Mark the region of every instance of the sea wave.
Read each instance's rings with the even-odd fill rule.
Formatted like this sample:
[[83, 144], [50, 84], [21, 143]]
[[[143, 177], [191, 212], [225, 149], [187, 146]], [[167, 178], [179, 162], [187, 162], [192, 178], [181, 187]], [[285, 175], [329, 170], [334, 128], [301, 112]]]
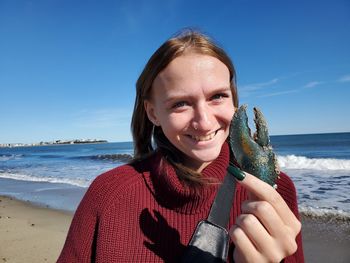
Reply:
[[25, 154], [0, 154], [0, 161], [7, 161], [15, 159], [19, 159], [25, 156], [23, 155]]
[[13, 173], [3, 172], [5, 173], [0, 173], [0, 178], [10, 179], [22, 181], [38, 182], [55, 183], [59, 183], [68, 184], [72, 185], [86, 188], [90, 185], [91, 181], [86, 179], [77, 179], [49, 177], [44, 177], [40, 176], [40, 177], [36, 176], [23, 174]]
[[285, 169], [300, 169], [323, 170], [337, 170], [350, 171], [350, 160], [341, 159], [323, 158], [308, 158], [304, 156], [287, 155], [285, 156], [277, 156], [279, 167]]
[[51, 154], [47, 155], [48, 154], [44, 155], [40, 155], [40, 158], [53, 159], [62, 158], [65, 156], [61, 155], [55, 155]]
[[128, 162], [132, 160], [133, 158], [134, 157], [130, 154], [102, 154], [98, 155], [85, 156], [71, 157], [74, 159], [82, 159], [99, 160], [109, 160], [123, 162]]

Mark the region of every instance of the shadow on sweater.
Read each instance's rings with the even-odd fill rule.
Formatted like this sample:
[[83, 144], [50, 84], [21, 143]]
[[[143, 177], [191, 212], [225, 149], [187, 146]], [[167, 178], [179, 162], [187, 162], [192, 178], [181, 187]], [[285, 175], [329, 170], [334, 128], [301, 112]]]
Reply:
[[171, 227], [163, 216], [158, 212], [160, 211], [153, 210], [154, 217], [149, 210], [150, 209], [144, 208], [141, 213], [139, 220], [141, 229], [149, 241], [145, 240], [144, 245], [150, 250], [157, 255], [166, 263], [179, 262], [180, 258], [186, 248], [187, 247], [180, 242], [180, 235], [177, 229]]
[[180, 235], [177, 230], [169, 225], [165, 218], [161, 215], [159, 211], [153, 210], [154, 217], [147, 208], [142, 210], [140, 217], [140, 227], [144, 234], [150, 241], [144, 241], [144, 245], [150, 250], [157, 255], [166, 263], [180, 262], [185, 263], [189, 262], [214, 263], [224, 263], [220, 258], [216, 258], [211, 254], [193, 246], [189, 246], [188, 248], [180, 242]]

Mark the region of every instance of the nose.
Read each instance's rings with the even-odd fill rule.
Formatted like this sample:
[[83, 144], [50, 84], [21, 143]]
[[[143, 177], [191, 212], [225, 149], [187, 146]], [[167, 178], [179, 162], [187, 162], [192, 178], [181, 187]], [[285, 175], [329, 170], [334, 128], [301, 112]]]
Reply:
[[209, 131], [212, 129], [213, 121], [213, 113], [212, 113], [210, 108], [206, 105], [200, 105], [195, 108], [194, 113], [193, 121], [192, 125], [195, 130], [204, 131]]

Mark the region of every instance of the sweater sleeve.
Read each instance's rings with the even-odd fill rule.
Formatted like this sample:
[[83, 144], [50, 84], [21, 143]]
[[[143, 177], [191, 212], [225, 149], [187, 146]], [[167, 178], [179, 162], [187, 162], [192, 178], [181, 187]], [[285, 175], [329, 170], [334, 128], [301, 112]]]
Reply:
[[89, 262], [94, 261], [95, 254], [94, 251], [94, 244], [96, 239], [100, 210], [103, 205], [103, 191], [101, 191], [103, 185], [101, 183], [101, 176], [96, 178], [94, 182], [91, 184], [80, 203], [75, 213], [64, 245], [57, 262], [59, 263], [68, 262]]
[[[279, 179], [277, 183], [278, 187], [277, 190], [281, 195], [291, 210], [300, 221], [300, 216], [299, 214], [297, 200], [296, 189], [293, 182], [292, 181], [287, 175], [281, 172], [279, 176]], [[297, 245], [298, 247], [296, 252], [292, 255], [284, 259], [283, 263], [303, 263], [304, 261], [304, 257], [301, 232], [297, 235], [296, 239]]]

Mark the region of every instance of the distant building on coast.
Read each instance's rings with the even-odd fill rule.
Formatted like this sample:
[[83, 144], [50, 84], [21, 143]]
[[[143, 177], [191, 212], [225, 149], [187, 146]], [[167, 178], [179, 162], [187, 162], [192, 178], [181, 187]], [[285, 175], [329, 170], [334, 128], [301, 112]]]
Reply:
[[79, 144], [96, 143], [105, 143], [109, 142], [107, 140], [89, 139], [76, 139], [74, 140], [57, 140], [50, 142], [46, 142], [42, 141], [38, 143], [27, 144], [23, 143], [10, 143], [0, 144], [0, 147], [21, 147], [36, 146], [55, 145], [75, 144]]

